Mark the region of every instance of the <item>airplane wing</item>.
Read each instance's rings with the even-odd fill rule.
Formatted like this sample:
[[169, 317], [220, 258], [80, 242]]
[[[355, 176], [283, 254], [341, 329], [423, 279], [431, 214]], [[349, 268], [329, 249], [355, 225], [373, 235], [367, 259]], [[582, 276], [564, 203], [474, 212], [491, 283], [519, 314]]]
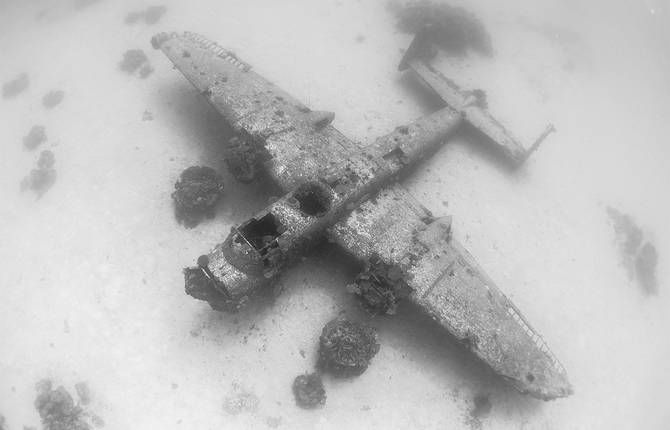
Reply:
[[230, 125], [239, 137], [226, 145], [226, 158], [235, 162], [230, 167], [239, 179], [250, 180], [262, 169], [285, 191], [293, 189], [301, 183], [323, 176], [325, 167], [339, 165], [348, 154], [359, 149], [357, 145], [329, 124], [335, 116], [331, 113], [312, 110], [275, 85], [253, 71], [249, 65], [241, 60], [232, 52], [194, 33], [186, 32], [182, 34], [172, 33], [161, 33], [152, 38], [152, 45], [163, 52]]
[[[374, 302], [373, 291], [382, 302], [395, 295], [404, 296], [465, 344], [472, 352], [521, 391], [543, 399], [566, 396], [572, 392], [565, 371], [542, 339], [531, 327], [518, 310], [476, 263], [469, 253], [451, 237], [449, 223], [444, 219], [436, 219], [398, 184], [384, 189], [329, 229], [329, 239], [367, 265], [367, 273], [362, 274], [363, 295]], [[287, 193], [300, 184], [326, 176], [329, 169], [337, 170], [360, 147], [330, 125], [332, 114], [313, 111], [273, 84], [254, 72], [231, 52], [195, 34], [161, 33], [152, 39], [153, 46], [161, 49], [242, 138], [242, 142], [232, 142], [227, 146], [234, 151], [226, 155], [240, 163], [241, 176], [248, 179], [259, 169], [263, 169]]]
[[545, 400], [566, 396], [573, 393], [566, 372], [541, 337], [524, 318], [516, 307], [476, 263], [474, 259], [451, 235], [450, 218], [435, 218], [401, 186], [396, 184], [383, 190], [374, 198], [367, 201], [330, 230], [329, 239], [362, 262], [366, 262], [366, 271], [362, 275], [362, 290], [356, 291], [375, 305], [392, 296], [401, 296], [413, 303], [458, 339], [479, 358], [508, 380], [520, 391]]

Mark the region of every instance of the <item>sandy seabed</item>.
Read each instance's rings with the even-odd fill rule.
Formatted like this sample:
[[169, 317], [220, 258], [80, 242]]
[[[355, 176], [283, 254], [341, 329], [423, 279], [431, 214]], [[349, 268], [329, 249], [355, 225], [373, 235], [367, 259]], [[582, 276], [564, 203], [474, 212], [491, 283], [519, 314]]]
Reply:
[[[457, 136], [404, 182], [435, 215], [453, 215], [455, 234], [544, 337], [568, 371], [576, 394], [547, 404], [516, 393], [410, 308], [370, 322], [379, 330], [380, 350], [363, 376], [349, 380], [324, 379], [328, 401], [318, 410], [296, 408], [291, 389], [294, 376], [313, 369], [320, 328], [337, 314], [362, 319], [368, 317], [344, 287], [357, 273], [347, 258], [328, 246], [316, 251], [280, 278], [281, 293], [234, 315], [219, 314], [184, 294], [181, 270], [226, 236], [230, 228], [265, 206], [269, 194], [264, 186], [237, 184], [225, 169], [219, 144], [228, 131], [218, 116], [149, 41], [157, 31], [193, 30], [230, 48], [260, 73], [315, 109], [336, 111], [335, 127], [363, 144], [429, 111], [427, 106], [403, 81], [395, 69], [410, 36], [397, 31], [385, 2], [286, 0], [164, 2], [0, 0], [0, 84], [26, 73], [30, 83], [20, 93], [0, 100], [0, 409], [7, 430], [42, 426], [35, 406], [35, 383], [46, 378], [75, 394], [75, 384], [85, 381], [92, 397], [85, 410], [99, 417], [107, 429], [321, 428], [665, 429], [670, 421], [666, 389], [670, 382], [670, 320], [668, 290], [669, 219], [670, 45], [668, 6], [659, 1], [460, 1], [480, 17], [492, 37], [494, 57], [442, 58], [437, 67], [465, 87], [486, 89], [491, 110], [528, 143], [550, 121], [558, 130], [521, 170], [511, 173], [465, 134]], [[188, 230], [176, 222], [170, 195], [181, 170], [197, 163], [211, 166], [223, 173], [227, 192], [215, 218]], [[658, 249], [659, 293], [647, 296], [626, 274], [606, 210], [609, 205], [633, 216]], [[55, 181], [39, 199], [19, 185], [36, 165], [41, 149], [54, 153]], [[21, 142], [34, 125], [44, 125], [47, 139], [35, 151], [26, 150]], [[158, 19], [127, 19], [130, 13], [161, 4], [167, 8]], [[119, 67], [127, 51], [142, 50], [145, 56], [131, 53], [128, 67]]]

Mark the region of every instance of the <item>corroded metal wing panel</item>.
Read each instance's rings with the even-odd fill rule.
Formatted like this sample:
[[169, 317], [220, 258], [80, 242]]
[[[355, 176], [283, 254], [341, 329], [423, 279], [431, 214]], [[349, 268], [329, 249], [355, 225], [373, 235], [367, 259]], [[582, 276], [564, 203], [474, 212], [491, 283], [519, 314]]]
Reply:
[[510, 382], [520, 391], [542, 399], [549, 399], [566, 396], [572, 392], [565, 370], [550, 351], [545, 342], [523, 317], [518, 309], [498, 288], [462, 246], [451, 237], [451, 224], [448, 218], [435, 219], [400, 186], [396, 185], [382, 190], [377, 197], [366, 202], [330, 230], [330, 239], [364, 263], [375, 257], [384, 262], [386, 270], [392, 268], [400, 273], [410, 292], [407, 298], [458, 339], [477, 356]]
[[287, 192], [303, 181], [316, 179], [318, 171], [323, 176], [324, 166], [340, 164], [349, 153], [358, 149], [358, 145], [344, 136], [330, 124], [333, 113], [313, 111], [277, 86], [251, 70], [251, 66], [239, 59], [235, 54], [196, 34], [187, 32], [182, 34], [172, 33], [161, 33], [152, 39], [153, 46], [162, 50], [173, 63], [223, 117], [240, 136], [254, 142], [255, 150], [264, 153], [263, 165], [272, 179]]

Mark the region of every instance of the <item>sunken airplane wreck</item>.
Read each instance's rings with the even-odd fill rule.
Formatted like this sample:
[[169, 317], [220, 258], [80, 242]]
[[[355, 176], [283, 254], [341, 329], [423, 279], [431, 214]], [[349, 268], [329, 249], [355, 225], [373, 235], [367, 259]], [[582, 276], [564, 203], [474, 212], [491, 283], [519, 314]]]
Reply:
[[337, 245], [365, 265], [367, 293], [362, 295], [373, 305], [403, 297], [428, 315], [519, 391], [546, 401], [573, 393], [566, 372], [538, 333], [529, 324], [514, 305], [476, 263], [472, 256], [452, 237], [450, 217], [436, 218], [396, 182], [397, 177], [437, 148], [464, 122], [480, 131], [483, 137], [515, 165], [522, 164], [550, 131], [551, 127], [527, 150], [485, 110], [477, 92], [465, 92], [428, 65], [417, 53], [425, 52], [426, 34], [418, 34], [399, 66], [412, 72], [422, 83], [440, 96], [446, 107], [399, 128], [363, 148], [330, 125], [334, 113], [314, 111], [256, 73], [231, 52], [196, 34], [158, 33], [152, 40], [152, 45], [163, 52], [233, 128], [237, 135], [226, 146], [226, 159], [238, 180], [253, 181], [262, 173], [287, 193], [247, 221], [233, 229], [225, 241], [198, 259], [198, 265], [184, 270], [187, 293], [221, 311], [238, 310], [255, 292], [271, 284], [283, 269], [324, 239]]

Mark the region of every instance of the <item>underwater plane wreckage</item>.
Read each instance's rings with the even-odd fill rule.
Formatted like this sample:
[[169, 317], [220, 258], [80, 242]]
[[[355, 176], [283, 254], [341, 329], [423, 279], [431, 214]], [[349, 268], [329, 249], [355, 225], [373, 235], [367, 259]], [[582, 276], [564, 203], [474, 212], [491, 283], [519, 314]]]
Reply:
[[507, 130], [488, 113], [476, 91], [467, 93], [429, 66], [421, 54], [428, 42], [425, 32], [418, 33], [402, 60], [399, 70], [408, 70], [443, 100], [445, 107], [398, 128], [364, 148], [332, 127], [333, 113], [314, 111], [256, 73], [233, 53], [196, 34], [160, 33], [152, 38], [152, 45], [163, 52], [230, 125], [237, 134], [225, 146], [226, 161], [237, 179], [248, 182], [263, 176], [276, 184], [286, 194], [234, 229], [225, 241], [198, 259], [197, 266], [184, 269], [187, 294], [207, 302], [218, 311], [237, 311], [254, 293], [273, 283], [286, 267], [324, 240], [334, 243], [363, 264], [358, 292], [369, 306], [382, 311], [392, 309], [398, 300], [409, 300], [519, 391], [546, 401], [573, 393], [564, 368], [517, 308], [476, 263], [472, 256], [451, 235], [451, 217], [436, 218], [396, 182], [398, 177], [441, 145], [465, 122], [480, 132], [483, 138], [516, 166], [522, 164], [553, 128], [549, 127], [527, 150]]

